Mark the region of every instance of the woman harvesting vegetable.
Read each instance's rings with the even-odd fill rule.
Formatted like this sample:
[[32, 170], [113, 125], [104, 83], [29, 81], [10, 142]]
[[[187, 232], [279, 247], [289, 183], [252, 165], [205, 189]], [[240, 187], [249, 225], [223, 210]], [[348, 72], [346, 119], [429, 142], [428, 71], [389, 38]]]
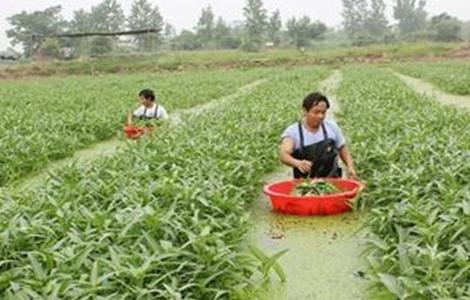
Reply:
[[345, 143], [345, 139], [338, 125], [333, 120], [326, 120], [326, 114], [330, 105], [327, 97], [317, 92], [307, 95], [303, 101], [303, 108], [304, 116], [302, 120], [289, 126], [282, 135], [281, 150], [280, 156], [283, 163], [292, 167], [294, 172], [294, 178], [317, 177], [341, 177], [342, 171], [338, 164], [337, 156], [339, 155], [347, 168], [348, 177], [352, 179], [357, 179], [356, 173], [353, 160]]

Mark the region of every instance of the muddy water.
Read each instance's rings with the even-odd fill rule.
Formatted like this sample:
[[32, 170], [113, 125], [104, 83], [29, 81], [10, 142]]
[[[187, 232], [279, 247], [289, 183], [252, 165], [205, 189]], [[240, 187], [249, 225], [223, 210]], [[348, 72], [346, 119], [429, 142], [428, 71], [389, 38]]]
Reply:
[[461, 96], [449, 94], [442, 91], [433, 85], [429, 83], [422, 80], [407, 76], [397, 73], [393, 73], [405, 82], [406, 84], [417, 92], [434, 98], [443, 104], [448, 105], [453, 105], [461, 108], [470, 109], [470, 97], [466, 96]]
[[[364, 264], [360, 257], [364, 244], [364, 234], [360, 233], [360, 215], [356, 213], [347, 213], [342, 215], [321, 217], [315, 216], [295, 216], [279, 214], [272, 211], [270, 202], [264, 195], [260, 195], [253, 208], [253, 219], [255, 226], [250, 236], [249, 241], [270, 255], [285, 249], [290, 250], [278, 260], [287, 275], [287, 282], [282, 283], [274, 276], [270, 283], [256, 298], [269, 300], [334, 299], [365, 299], [365, 291], [368, 282], [363, 278]], [[266, 182], [271, 182], [291, 178], [291, 169], [283, 169], [282, 171], [272, 174], [266, 178]]]
[[[286, 273], [287, 282], [283, 283], [273, 276], [271, 283], [253, 298], [270, 300], [351, 299], [366, 299], [367, 280], [363, 278], [365, 263], [361, 258], [361, 253], [364, 249], [365, 237], [360, 228], [360, 213], [350, 213], [334, 216], [295, 216], [273, 213], [270, 202], [261, 192], [252, 209], [252, 218], [254, 227], [249, 236], [249, 242], [255, 245], [270, 255], [285, 249], [289, 250], [278, 261]], [[320, 85], [320, 90], [328, 95], [332, 103], [332, 111], [338, 111], [339, 107], [334, 100], [334, 93], [341, 79], [340, 72], [336, 72]], [[270, 175], [265, 178], [265, 183], [292, 178], [291, 169], [284, 167], [279, 171]]]

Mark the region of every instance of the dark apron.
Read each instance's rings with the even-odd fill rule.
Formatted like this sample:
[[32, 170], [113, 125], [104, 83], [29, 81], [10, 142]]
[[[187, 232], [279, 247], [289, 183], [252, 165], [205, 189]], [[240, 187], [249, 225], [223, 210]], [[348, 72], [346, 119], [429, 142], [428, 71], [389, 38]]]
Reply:
[[342, 171], [338, 164], [337, 157], [339, 152], [335, 145], [335, 141], [329, 138], [324, 124], [321, 122], [321, 128], [323, 133], [324, 139], [321, 141], [308, 146], [304, 146], [304, 139], [302, 125], [299, 120], [298, 127], [300, 138], [300, 148], [294, 151], [293, 157], [297, 159], [311, 161], [313, 165], [310, 173], [303, 173], [297, 168], [293, 168], [294, 178], [321, 177], [342, 177]]
[[154, 115], [149, 117], [149, 116], [146, 115], [147, 109], [147, 107], [145, 107], [144, 112], [140, 117], [139, 115], [139, 119], [144, 120], [157, 119], [158, 105], [157, 105], [154, 112]]

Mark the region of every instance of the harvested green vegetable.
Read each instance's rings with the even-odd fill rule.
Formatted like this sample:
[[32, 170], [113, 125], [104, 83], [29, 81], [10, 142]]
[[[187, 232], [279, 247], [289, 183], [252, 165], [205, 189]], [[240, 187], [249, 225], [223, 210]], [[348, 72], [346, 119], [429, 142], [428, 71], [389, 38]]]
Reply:
[[326, 195], [335, 193], [339, 192], [339, 189], [334, 185], [324, 180], [317, 180], [313, 181], [306, 179], [306, 180], [295, 187], [295, 191], [294, 191], [296, 195], [306, 196], [307, 195]]

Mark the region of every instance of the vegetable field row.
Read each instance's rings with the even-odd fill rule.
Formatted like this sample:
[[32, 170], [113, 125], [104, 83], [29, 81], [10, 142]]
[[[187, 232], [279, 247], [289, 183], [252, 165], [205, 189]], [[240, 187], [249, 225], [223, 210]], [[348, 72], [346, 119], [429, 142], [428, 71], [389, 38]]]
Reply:
[[462, 61], [445, 61], [443, 62], [431, 62], [409, 63], [395, 65], [394, 68], [398, 71], [403, 73], [403, 74], [429, 81], [441, 89], [453, 94], [464, 95], [470, 95], [470, 63]]
[[352, 147], [361, 174], [369, 184], [362, 204], [368, 207], [366, 226], [374, 234], [368, 258], [374, 279], [388, 289], [391, 294], [401, 299], [468, 299], [470, 295], [470, 191], [470, 114], [442, 106], [416, 94], [397, 78], [385, 71], [370, 67], [355, 66], [345, 68], [344, 80], [339, 95], [342, 103], [343, 115], [342, 121], [353, 142]]
[[247, 204], [258, 194], [262, 177], [278, 165], [278, 136], [286, 124], [297, 119], [301, 98], [314, 89], [318, 82], [327, 76], [329, 70], [321, 68], [310, 68], [284, 72], [259, 86], [247, 96], [238, 97], [207, 113], [185, 118], [185, 122], [177, 127], [162, 127], [153, 139], [144, 140], [113, 156], [101, 159], [86, 167], [69, 167], [52, 177], [44, 187], [37, 191], [21, 195], [3, 195], [0, 201], [0, 297], [6, 299], [29, 299], [38, 298], [67, 299], [231, 299], [253, 284], [250, 279], [260, 267], [257, 261], [243, 251], [242, 244], [249, 226]]
[[92, 143], [110, 138], [116, 135], [116, 131], [122, 128], [128, 110], [134, 109], [138, 106], [137, 95], [142, 88], [148, 87], [155, 90], [161, 102], [169, 112], [194, 106], [234, 92], [239, 87], [268, 74], [270, 70], [230, 71], [221, 76], [220, 72], [194, 72], [175, 75], [135, 75], [131, 76], [79, 77], [64, 79], [13, 81], [0, 82], [0, 104], [2, 108], [2, 115], [0, 144], [2, 149], [0, 153], [0, 187], [29, 173], [39, 170], [52, 160], [56, 160], [70, 155], [75, 151]]

